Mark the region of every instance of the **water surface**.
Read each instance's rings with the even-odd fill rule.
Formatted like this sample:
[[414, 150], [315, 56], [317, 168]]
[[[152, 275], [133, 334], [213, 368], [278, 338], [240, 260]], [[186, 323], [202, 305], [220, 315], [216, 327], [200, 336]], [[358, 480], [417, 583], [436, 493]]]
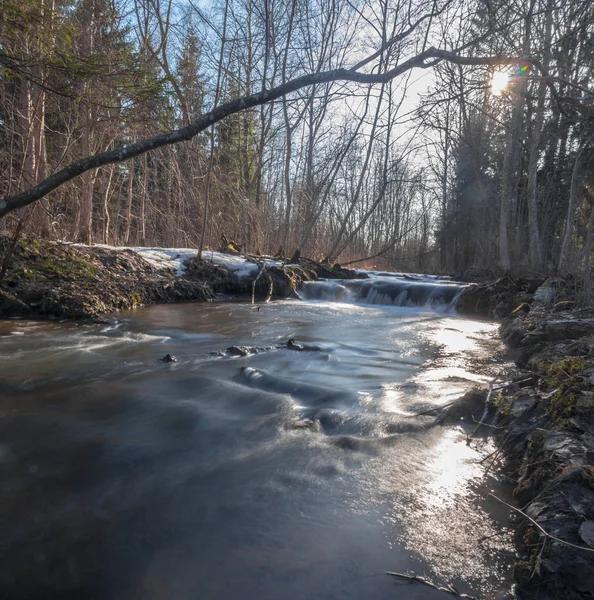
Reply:
[[[461, 427], [430, 427], [434, 417], [413, 415], [446, 403], [479, 382], [491, 381], [503, 368], [492, 356], [503, 351], [492, 323], [469, 320], [429, 309], [326, 302], [282, 301], [255, 310], [248, 302], [153, 306], [119, 316], [124, 322], [112, 325], [0, 321], [0, 464], [3, 486], [0, 507], [0, 598], [195, 599], [442, 599], [452, 596], [423, 586], [398, 584], [386, 571], [412, 572], [483, 598], [496, 598], [509, 585], [510, 543], [504, 515], [485, 495], [492, 488], [505, 495], [498, 482], [485, 478], [479, 454], [467, 445]], [[265, 347], [262, 352], [242, 358], [214, 354], [233, 344]], [[320, 347], [316, 352], [298, 352], [280, 348], [290, 338]], [[168, 353], [177, 356], [178, 362], [166, 364], [157, 360]]]

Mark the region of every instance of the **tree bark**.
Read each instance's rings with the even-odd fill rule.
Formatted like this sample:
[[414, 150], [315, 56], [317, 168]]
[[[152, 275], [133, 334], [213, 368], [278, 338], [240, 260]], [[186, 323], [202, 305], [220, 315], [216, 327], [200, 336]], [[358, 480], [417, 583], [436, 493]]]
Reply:
[[[225, 0], [225, 5], [223, 23], [223, 27], [217, 74], [217, 81], [216, 85], [213, 111], [184, 129], [189, 130], [186, 139], [190, 139], [210, 125], [211, 126], [210, 137], [210, 153], [205, 184], [203, 216], [202, 225], [198, 253], [198, 258], [202, 257], [206, 236], [206, 232], [208, 224], [209, 199], [211, 180], [214, 163], [214, 128], [212, 125], [223, 118], [240, 110], [231, 111], [216, 120], [213, 113], [216, 113], [220, 93], [226, 36], [229, 1]], [[208, 117], [209, 124], [199, 128], [195, 126], [206, 117]], [[197, 129], [195, 133], [192, 132], [191, 128]], [[223, 108], [228, 105], [224, 105], [219, 108]]]
[[[80, 231], [79, 238], [82, 243], [88, 244], [92, 244], [93, 212], [93, 203], [95, 172], [90, 171], [86, 171], [83, 175], [82, 196], [80, 210]], [[83, 103], [81, 107], [82, 113], [82, 143], [85, 154], [90, 154], [92, 147], [91, 139], [92, 135], [91, 131], [92, 123], [89, 106]]]
[[128, 180], [127, 199], [127, 204], [125, 224], [124, 245], [128, 245], [130, 236], [131, 226], [132, 213], [133, 193], [134, 171], [134, 165], [135, 161], [132, 159], [129, 166]]
[[[539, 228], [537, 193], [537, 175], [541, 137], [544, 120], [546, 90], [547, 84], [541, 80], [538, 84], [537, 104], [528, 154], [528, 205], [529, 227], [530, 259], [532, 267], [537, 270], [542, 266], [542, 258]], [[553, 10], [553, 0], [547, 0], [545, 30], [543, 43], [544, 49], [543, 67], [547, 70], [550, 62], [550, 45], [552, 32]]]
[[577, 187], [579, 179], [580, 163], [583, 152], [594, 139], [594, 134], [587, 139], [578, 152], [575, 159], [570, 186], [570, 194], [566, 218], [565, 231], [559, 258], [559, 262], [558, 267], [560, 273], [568, 267], [570, 248], [572, 242], [574, 229], [575, 211]]

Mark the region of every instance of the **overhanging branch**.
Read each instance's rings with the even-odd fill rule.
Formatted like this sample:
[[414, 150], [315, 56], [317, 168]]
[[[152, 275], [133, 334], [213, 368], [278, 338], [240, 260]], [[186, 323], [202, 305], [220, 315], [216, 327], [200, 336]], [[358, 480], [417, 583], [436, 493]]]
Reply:
[[[430, 48], [384, 73], [363, 73], [353, 69], [341, 68], [302, 76], [271, 89], [266, 90], [225, 103], [215, 108], [192, 123], [180, 129], [151, 137], [115, 150], [104, 152], [75, 161], [28, 190], [0, 201], [0, 219], [15, 210], [25, 207], [42, 198], [65, 183], [91, 170], [110, 164], [123, 162], [158, 148], [189, 140], [216, 123], [229, 116], [247, 109], [271, 102], [300, 89], [315, 85], [337, 81], [348, 81], [368, 85], [387, 82], [414, 68], [429, 68], [427, 61], [439, 61], [443, 60], [457, 64], [475, 66], [489, 66], [511, 64], [520, 61], [518, 57], [493, 56], [489, 57], [464, 57], [452, 52], [434, 48]], [[539, 61], [522, 58], [524, 62], [530, 62], [542, 71]]]

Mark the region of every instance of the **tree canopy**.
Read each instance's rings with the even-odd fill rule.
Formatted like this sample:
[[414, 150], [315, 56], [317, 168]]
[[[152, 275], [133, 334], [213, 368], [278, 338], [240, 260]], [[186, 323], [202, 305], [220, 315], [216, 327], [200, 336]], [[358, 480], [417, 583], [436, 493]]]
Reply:
[[592, 27], [594, 8], [586, 1], [522, 0], [511, 2], [440, 0], [227, 0], [203, 7], [180, 0], [0, 0], [0, 221], [8, 228], [20, 221], [44, 237], [121, 244], [218, 245], [223, 237], [256, 251], [305, 252], [315, 257], [347, 262], [372, 257], [393, 266], [452, 271], [468, 268], [519, 267], [536, 271], [589, 269], [594, 218], [593, 171], [594, 112]]

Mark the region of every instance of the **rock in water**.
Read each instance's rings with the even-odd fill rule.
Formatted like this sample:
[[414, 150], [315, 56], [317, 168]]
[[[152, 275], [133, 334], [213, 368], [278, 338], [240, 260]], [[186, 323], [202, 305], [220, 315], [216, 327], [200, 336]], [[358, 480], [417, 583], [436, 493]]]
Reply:
[[314, 345], [301, 344], [297, 344], [294, 338], [288, 340], [286, 346], [288, 349], [302, 352], [305, 351], [319, 351], [322, 349], [318, 346]]
[[158, 360], [162, 361], [160, 362], [166, 363], [170, 363], [177, 362], [177, 358], [174, 356], [170, 354], [168, 354]]
[[229, 346], [225, 351], [226, 354], [233, 356], [247, 356], [255, 352], [248, 347], [244, 346]]

